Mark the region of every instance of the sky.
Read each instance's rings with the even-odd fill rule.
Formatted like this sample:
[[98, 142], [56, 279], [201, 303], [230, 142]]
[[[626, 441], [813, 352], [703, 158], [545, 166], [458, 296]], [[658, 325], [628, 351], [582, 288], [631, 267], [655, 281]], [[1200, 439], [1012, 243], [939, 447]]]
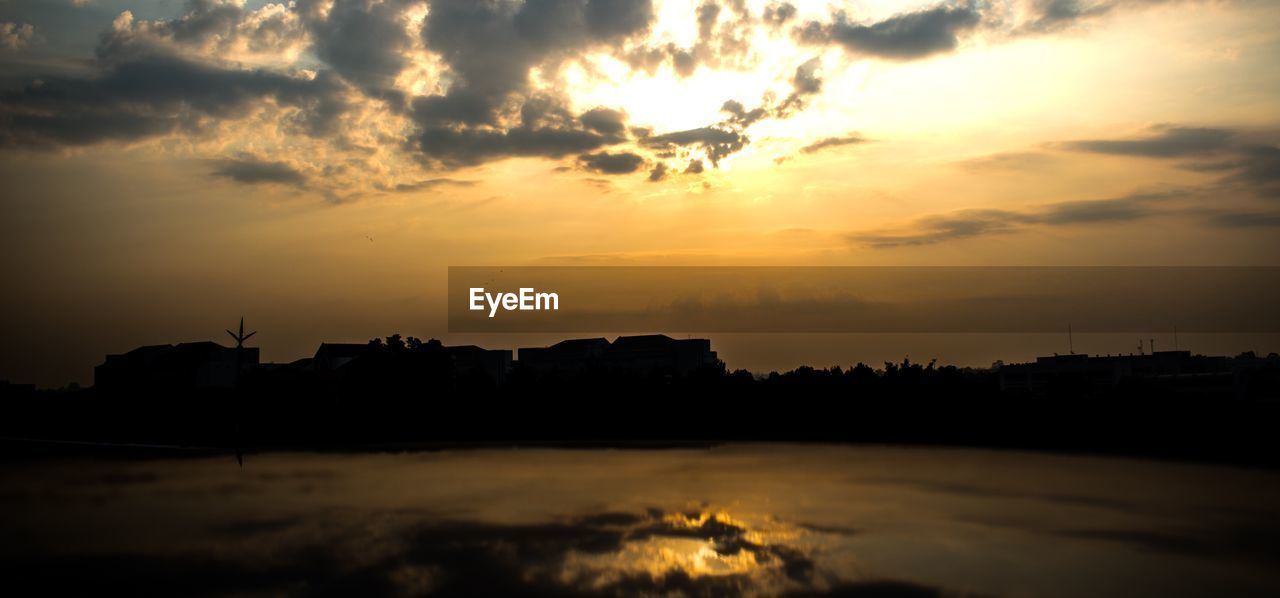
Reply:
[[[288, 3], [228, 0], [0, 0], [0, 258], [6, 282], [1, 299], [0, 378], [54, 386], [89, 381], [101, 356], [148, 344], [217, 338], [243, 314], [268, 360], [293, 360], [323, 341], [361, 341], [395, 332], [510, 349], [540, 338], [448, 334], [444, 320], [448, 265], [1280, 265], [1280, 8], [1263, 0], [1037, 0], [852, 2], [551, 0], [298, 0]], [[794, 367], [799, 346], [821, 365], [926, 353], [954, 362], [990, 361], [990, 343], [944, 337], [879, 340], [851, 336], [807, 341], [725, 339], [718, 348], [731, 367]], [[1018, 340], [1018, 357], [1047, 348]], [[1092, 351], [1132, 349], [1127, 335], [1121, 347], [1100, 342]]]

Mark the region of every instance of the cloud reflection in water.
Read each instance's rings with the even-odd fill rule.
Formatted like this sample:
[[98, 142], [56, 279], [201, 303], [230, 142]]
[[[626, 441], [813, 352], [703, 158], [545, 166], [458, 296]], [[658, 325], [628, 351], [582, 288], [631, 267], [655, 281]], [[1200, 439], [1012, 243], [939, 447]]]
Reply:
[[1280, 588], [1275, 566], [1280, 560], [1280, 477], [1271, 472], [1124, 460], [978, 451], [837, 447], [731, 446], [708, 451], [577, 451], [529, 450], [347, 455], [268, 454], [251, 457], [241, 471], [231, 459], [57, 460], [5, 464], [0, 501], [14, 534], [0, 548], [0, 571], [13, 583], [36, 583], [53, 593], [363, 595], [874, 595], [878, 596], [997, 595], [1267, 594]]

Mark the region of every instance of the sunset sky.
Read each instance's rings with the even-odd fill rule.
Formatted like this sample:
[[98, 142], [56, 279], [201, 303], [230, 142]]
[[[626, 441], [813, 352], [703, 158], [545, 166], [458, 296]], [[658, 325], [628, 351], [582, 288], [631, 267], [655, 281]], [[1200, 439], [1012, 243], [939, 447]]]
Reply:
[[[454, 265], [1280, 265], [1280, 3], [1264, 0], [1038, 0], [845, 2], [553, 0], [298, 0], [284, 4], [248, 0], [0, 0], [0, 251], [4, 276], [0, 378], [50, 385], [89, 381], [102, 355], [145, 344], [214, 339], [244, 314], [268, 361], [306, 357], [320, 341], [358, 341], [395, 332], [507, 348], [528, 342], [519, 338], [446, 335], [445, 268]], [[796, 359], [742, 348], [738, 364], [731, 344], [721, 354], [733, 366], [794, 367]], [[884, 352], [862, 345], [808, 356], [826, 365]], [[933, 353], [965, 360], [954, 339], [943, 339]]]

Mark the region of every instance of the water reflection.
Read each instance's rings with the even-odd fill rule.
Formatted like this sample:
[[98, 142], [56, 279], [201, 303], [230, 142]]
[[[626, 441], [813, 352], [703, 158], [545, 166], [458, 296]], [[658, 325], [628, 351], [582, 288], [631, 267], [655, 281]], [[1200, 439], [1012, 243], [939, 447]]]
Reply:
[[1124, 460], [978, 451], [832, 447], [732, 446], [708, 450], [634, 451], [501, 450], [357, 455], [267, 454], [247, 460], [243, 471], [229, 458], [158, 460], [60, 460], [5, 464], [0, 500], [10, 533], [0, 550], [3, 572], [14, 583], [36, 583], [55, 592], [121, 592], [149, 594], [566, 595], [1133, 595], [1276, 594], [1280, 589], [1280, 477], [1271, 472]]

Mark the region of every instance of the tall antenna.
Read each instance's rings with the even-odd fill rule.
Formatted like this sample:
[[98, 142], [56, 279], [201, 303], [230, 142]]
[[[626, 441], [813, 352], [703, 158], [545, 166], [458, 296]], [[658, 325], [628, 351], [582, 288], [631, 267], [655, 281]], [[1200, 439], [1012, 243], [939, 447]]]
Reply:
[[1149, 338], [1148, 340], [1151, 354], [1154, 355], [1155, 351], [1154, 346], [1154, 338]]
[[[235, 370], [235, 375], [233, 384], [238, 390], [239, 384], [239, 377], [243, 368], [242, 362], [243, 344], [257, 332], [253, 330], [246, 335], [244, 331], [244, 319], [242, 315], [239, 324], [238, 333], [234, 333], [230, 330], [225, 331], [236, 341]], [[241, 468], [243, 467], [243, 454], [239, 445], [239, 432], [238, 429], [234, 432], [236, 438], [235, 445], [235, 455], [238, 463]]]
[[1141, 339], [1139, 337], [1138, 341], [1138, 345], [1137, 348], [1139, 352], [1139, 356], [1144, 354], [1144, 346]]
[[1074, 355], [1073, 335], [1072, 330], [1071, 324], [1069, 322], [1068, 326], [1069, 344], [1069, 350], [1070, 354]]
[[244, 318], [241, 317], [239, 325], [239, 330], [238, 334], [233, 332], [230, 330], [225, 330], [236, 342], [236, 349], [242, 349], [244, 342], [254, 335], [256, 331], [251, 332], [246, 335], [244, 332]]

